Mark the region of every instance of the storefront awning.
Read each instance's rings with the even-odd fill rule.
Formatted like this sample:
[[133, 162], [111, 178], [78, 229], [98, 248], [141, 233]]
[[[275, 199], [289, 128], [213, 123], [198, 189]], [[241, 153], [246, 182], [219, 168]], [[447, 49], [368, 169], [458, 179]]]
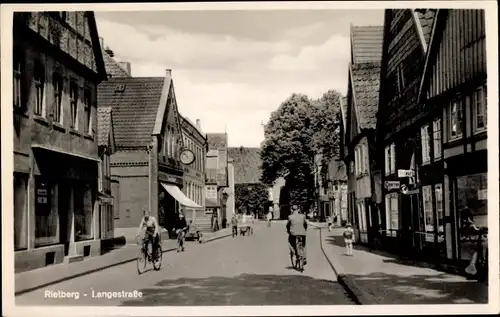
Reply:
[[203, 208], [203, 207], [197, 204], [187, 197], [176, 185], [172, 185], [163, 183], [161, 183], [162, 187], [177, 201], [183, 206], [191, 208]]

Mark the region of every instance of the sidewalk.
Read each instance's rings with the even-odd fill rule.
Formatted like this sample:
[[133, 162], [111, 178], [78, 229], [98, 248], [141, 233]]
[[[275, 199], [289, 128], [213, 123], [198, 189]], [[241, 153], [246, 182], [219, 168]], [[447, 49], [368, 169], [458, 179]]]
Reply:
[[[136, 260], [139, 246], [134, 244], [128, 244], [120, 248], [112, 250], [102, 255], [86, 259], [82, 261], [69, 264], [59, 264], [25, 272], [15, 274], [15, 296], [67, 280], [115, 266], [131, 262]], [[231, 229], [226, 228], [212, 233], [205, 233], [203, 237], [204, 243], [226, 237], [231, 236]], [[162, 240], [162, 246], [163, 252], [176, 251], [176, 239], [172, 240]]]
[[375, 254], [359, 246], [354, 247], [354, 256], [350, 257], [344, 255], [345, 250], [342, 234], [343, 228], [336, 228], [329, 232], [325, 229], [321, 229], [321, 238], [322, 248], [337, 276], [339, 282], [349, 289], [362, 305], [377, 304], [488, 304], [488, 285], [469, 280], [464, 277], [450, 274], [427, 268], [423, 268], [400, 263], [395, 256]]

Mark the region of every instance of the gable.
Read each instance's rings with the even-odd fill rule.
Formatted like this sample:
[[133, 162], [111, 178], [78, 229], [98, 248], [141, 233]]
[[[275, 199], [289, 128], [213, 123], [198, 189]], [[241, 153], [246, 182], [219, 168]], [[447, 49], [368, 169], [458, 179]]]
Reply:
[[348, 81], [349, 83], [347, 101], [347, 121], [348, 119], [347, 141], [346, 143], [350, 144], [355, 137], [361, 132], [358, 124], [357, 117], [354, 105], [355, 101], [354, 96], [352, 85], [352, 74], [350, 66], [349, 68], [349, 79]]
[[430, 99], [445, 92], [456, 88], [463, 83], [471, 81], [480, 81], [486, 79], [486, 61], [485, 16], [484, 10], [472, 9], [451, 10], [440, 9], [437, 15], [435, 26], [432, 33], [428, 52], [427, 52], [423, 75], [420, 86], [419, 95], [419, 101], [425, 98]]
[[14, 18], [15, 24], [19, 23], [26, 26], [57, 48], [70, 56], [76, 61], [98, 76], [101, 81], [107, 79], [100, 45], [94, 13], [91, 11], [71, 11], [49, 12], [41, 11], [39, 12], [14, 12]]

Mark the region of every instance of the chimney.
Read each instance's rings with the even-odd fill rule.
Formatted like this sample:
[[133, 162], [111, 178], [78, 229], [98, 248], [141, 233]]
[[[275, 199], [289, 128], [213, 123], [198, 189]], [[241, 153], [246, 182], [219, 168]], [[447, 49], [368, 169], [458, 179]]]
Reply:
[[201, 130], [201, 126], [200, 119], [196, 119], [196, 127], [200, 132]]
[[126, 70], [129, 75], [131, 75], [131, 66], [130, 62], [119, 62], [119, 65]]
[[169, 69], [164, 70], [166, 71], [166, 75], [170, 77], [171, 77], [171, 73], [172, 71], [173, 70]]

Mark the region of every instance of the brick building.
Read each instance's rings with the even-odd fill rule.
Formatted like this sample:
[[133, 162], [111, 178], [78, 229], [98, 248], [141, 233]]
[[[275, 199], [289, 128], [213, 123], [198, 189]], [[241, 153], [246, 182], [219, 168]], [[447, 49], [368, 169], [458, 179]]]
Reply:
[[112, 183], [112, 193], [115, 198], [115, 228], [137, 227], [140, 221], [143, 208], [148, 208], [159, 221], [161, 226], [171, 231], [181, 204], [199, 206], [182, 193], [184, 173], [179, 158], [183, 143], [180, 118], [178, 113], [171, 71], [166, 69], [166, 77], [150, 77], [112, 78], [98, 86], [98, 107], [111, 107], [113, 112], [113, 122], [116, 150], [111, 157], [111, 177], [119, 181]]
[[56, 263], [79, 260], [86, 256], [100, 255], [98, 204], [98, 146], [96, 138], [97, 124], [96, 90], [99, 82], [107, 80], [93, 12], [14, 12], [13, 31], [13, 57], [14, 163], [14, 227], [15, 271], [19, 272], [33, 269]]

